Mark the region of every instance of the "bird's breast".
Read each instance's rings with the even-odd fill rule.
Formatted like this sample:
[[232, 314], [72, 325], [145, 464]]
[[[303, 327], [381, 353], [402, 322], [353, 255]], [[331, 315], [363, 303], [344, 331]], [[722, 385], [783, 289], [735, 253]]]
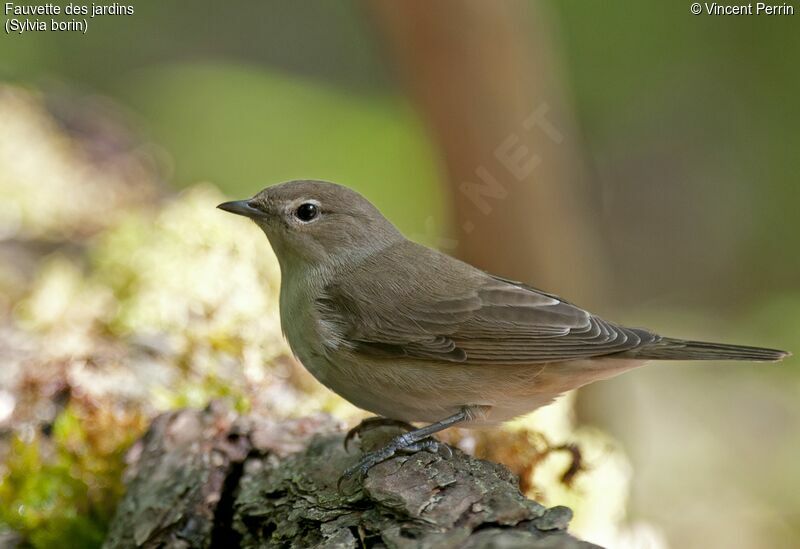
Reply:
[[290, 283], [281, 287], [280, 311], [283, 332], [294, 354], [312, 375], [332, 390], [336, 375], [331, 370], [329, 354], [344, 345], [344, 340], [334, 324], [324, 318], [316, 306], [316, 300], [305, 284]]

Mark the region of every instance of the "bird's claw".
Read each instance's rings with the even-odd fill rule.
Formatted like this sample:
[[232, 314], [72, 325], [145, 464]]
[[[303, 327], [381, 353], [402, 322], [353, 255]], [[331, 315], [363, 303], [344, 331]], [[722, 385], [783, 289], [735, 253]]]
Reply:
[[378, 450], [364, 454], [358, 462], [344, 471], [337, 483], [337, 488], [340, 492], [343, 483], [357, 477], [364, 478], [372, 467], [393, 457], [398, 453], [411, 454], [421, 451], [427, 451], [441, 456], [448, 460], [453, 455], [450, 447], [432, 438], [427, 438], [417, 442], [407, 443], [402, 435]]
[[451, 448], [447, 445], [432, 438], [428, 438], [416, 443], [411, 444], [400, 449], [398, 451], [403, 453], [412, 454], [421, 451], [425, 451], [439, 455], [446, 459], [450, 459], [453, 456]]
[[357, 425], [348, 431], [344, 440], [344, 447], [347, 452], [349, 444], [357, 435], [360, 438], [363, 434], [378, 427], [389, 426], [397, 427], [408, 431], [415, 430], [414, 426], [404, 421], [381, 417], [371, 417], [363, 420]]

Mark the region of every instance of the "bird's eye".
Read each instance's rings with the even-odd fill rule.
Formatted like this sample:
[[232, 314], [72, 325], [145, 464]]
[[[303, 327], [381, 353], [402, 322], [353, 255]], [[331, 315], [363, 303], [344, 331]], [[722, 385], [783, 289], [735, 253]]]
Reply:
[[303, 203], [297, 208], [295, 212], [295, 216], [300, 220], [304, 222], [309, 222], [316, 218], [319, 214], [319, 208], [316, 204], [312, 203]]

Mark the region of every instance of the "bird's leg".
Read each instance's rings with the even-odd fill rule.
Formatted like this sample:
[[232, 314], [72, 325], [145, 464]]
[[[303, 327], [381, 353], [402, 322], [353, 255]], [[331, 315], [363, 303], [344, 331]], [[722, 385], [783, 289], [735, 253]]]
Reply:
[[357, 474], [365, 475], [372, 467], [392, 457], [402, 450], [414, 450], [431, 449], [433, 445], [439, 446], [435, 440], [430, 443], [424, 440], [436, 433], [459, 423], [469, 420], [472, 416], [470, 407], [463, 407], [459, 412], [432, 424], [407, 432], [396, 437], [383, 447], [375, 451], [367, 453], [354, 465], [345, 470], [338, 484], [353, 477]]
[[357, 436], [361, 437], [365, 433], [371, 430], [379, 427], [388, 426], [398, 427], [407, 431], [412, 431], [416, 428], [409, 423], [404, 421], [392, 419], [384, 417], [371, 417], [363, 420], [356, 426], [349, 430], [344, 440], [344, 446], [346, 451], [351, 440]]

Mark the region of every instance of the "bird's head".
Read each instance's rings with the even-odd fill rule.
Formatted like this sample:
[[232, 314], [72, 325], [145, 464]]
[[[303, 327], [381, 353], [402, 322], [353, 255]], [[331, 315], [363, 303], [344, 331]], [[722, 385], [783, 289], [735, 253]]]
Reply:
[[223, 210], [250, 218], [265, 232], [277, 256], [283, 270], [310, 267], [323, 267], [364, 255], [387, 246], [403, 238], [397, 229], [365, 198], [358, 193], [344, 186], [322, 181], [298, 180], [267, 187], [250, 199], [226, 202], [217, 207]]

